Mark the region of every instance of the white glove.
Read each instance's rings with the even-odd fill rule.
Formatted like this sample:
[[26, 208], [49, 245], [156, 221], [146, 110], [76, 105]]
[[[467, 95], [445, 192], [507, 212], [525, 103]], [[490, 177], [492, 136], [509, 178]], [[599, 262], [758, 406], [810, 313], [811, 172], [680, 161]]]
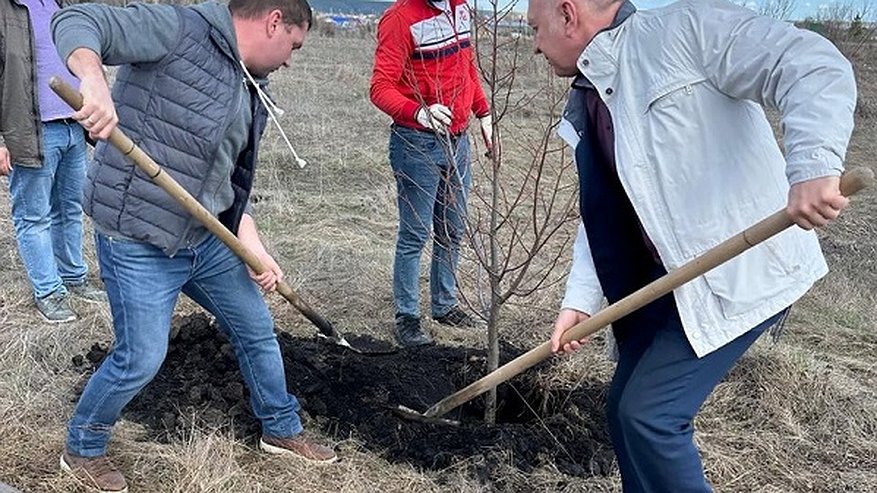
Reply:
[[482, 136], [488, 153], [492, 152], [493, 146], [493, 127], [492, 114], [487, 114], [489, 115], [484, 116], [479, 119], [480, 123]]
[[434, 104], [427, 107], [421, 107], [417, 112], [415, 116], [417, 122], [424, 127], [440, 133], [445, 133], [451, 124], [452, 118], [452, 111], [447, 107], [440, 104]]

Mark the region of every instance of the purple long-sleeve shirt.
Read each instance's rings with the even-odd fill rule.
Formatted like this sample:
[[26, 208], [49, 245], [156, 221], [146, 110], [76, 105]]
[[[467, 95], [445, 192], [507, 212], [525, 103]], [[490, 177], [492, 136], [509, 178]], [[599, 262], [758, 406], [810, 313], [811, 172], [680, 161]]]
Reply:
[[59, 8], [55, 0], [20, 0], [28, 8], [32, 28], [37, 79], [36, 93], [38, 98], [40, 115], [42, 122], [71, 117], [73, 110], [50, 89], [48, 85], [49, 79], [53, 76], [59, 76], [66, 80], [72, 87], [79, 88], [79, 81], [69, 71], [65, 65], [60, 59], [52, 39], [50, 24], [52, 16]]

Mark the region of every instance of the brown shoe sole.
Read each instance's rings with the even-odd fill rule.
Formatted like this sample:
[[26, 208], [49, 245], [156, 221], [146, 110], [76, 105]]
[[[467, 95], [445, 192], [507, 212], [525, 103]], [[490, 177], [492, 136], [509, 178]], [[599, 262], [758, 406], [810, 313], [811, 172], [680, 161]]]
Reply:
[[63, 453], [60, 458], [60, 468], [64, 471], [68, 473], [78, 482], [89, 490], [92, 491], [96, 491], [100, 493], [128, 493], [128, 489], [127, 485], [123, 490], [103, 490], [92, 485], [82, 480], [73, 473], [73, 469], [68, 465], [64, 458]]
[[293, 456], [312, 463], [319, 464], [330, 464], [338, 461], [338, 456], [336, 455], [329, 459], [321, 460], [308, 457], [302, 455], [285, 448], [275, 446], [267, 443], [260, 439], [259, 446], [262, 451], [272, 454], [279, 455], [283, 454]]

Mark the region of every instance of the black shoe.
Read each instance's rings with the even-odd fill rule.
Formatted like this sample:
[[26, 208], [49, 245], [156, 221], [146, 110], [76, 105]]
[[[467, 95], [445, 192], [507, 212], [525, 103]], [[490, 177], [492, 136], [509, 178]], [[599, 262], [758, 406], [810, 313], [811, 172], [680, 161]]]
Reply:
[[430, 336], [424, 332], [421, 327], [419, 318], [408, 315], [397, 315], [395, 323], [395, 334], [398, 342], [403, 346], [408, 347], [412, 347], [430, 344], [433, 342]]
[[471, 316], [462, 310], [457, 306], [453, 306], [448, 312], [441, 316], [433, 317], [434, 320], [441, 324], [455, 327], [476, 328], [482, 328], [485, 326], [484, 322]]
[[105, 290], [96, 283], [92, 281], [84, 281], [78, 284], [68, 283], [64, 283], [65, 286], [68, 292], [81, 299], [87, 302], [107, 302], [108, 300]]
[[51, 323], [61, 323], [76, 320], [77, 316], [69, 306], [67, 293], [60, 289], [42, 298], [34, 298], [38, 312], [42, 315], [45, 320]]

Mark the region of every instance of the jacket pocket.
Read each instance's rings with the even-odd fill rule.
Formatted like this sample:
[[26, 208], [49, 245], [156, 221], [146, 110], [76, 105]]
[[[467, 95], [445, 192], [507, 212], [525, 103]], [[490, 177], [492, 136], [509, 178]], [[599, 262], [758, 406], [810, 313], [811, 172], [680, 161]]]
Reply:
[[781, 237], [772, 238], [760, 244], [704, 274], [704, 278], [711, 291], [717, 298], [726, 319], [733, 319], [761, 306], [764, 302], [782, 293], [801, 281], [802, 251], [793, 244], [794, 238], [785, 238]]
[[706, 77], [692, 75], [691, 76], [674, 79], [667, 83], [654, 85], [648, 90], [646, 99], [647, 103], [645, 110], [646, 113], [656, 110], [671, 107], [675, 105], [685, 98], [693, 96], [697, 86], [706, 81]]

